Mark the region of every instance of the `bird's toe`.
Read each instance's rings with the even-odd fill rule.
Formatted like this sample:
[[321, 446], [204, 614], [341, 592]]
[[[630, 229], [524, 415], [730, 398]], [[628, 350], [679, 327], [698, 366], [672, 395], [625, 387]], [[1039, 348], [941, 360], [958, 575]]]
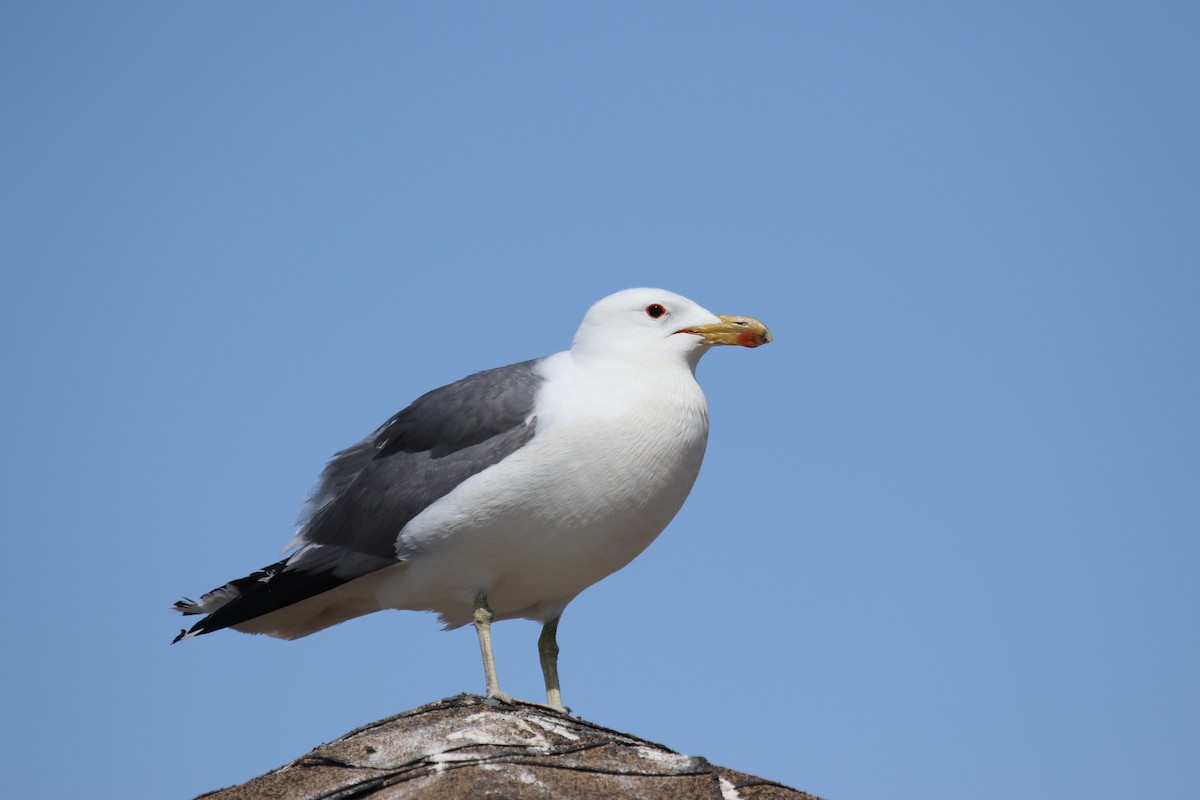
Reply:
[[494, 700], [501, 704], [510, 705], [515, 705], [517, 701], [508, 694], [498, 689], [496, 689], [488, 692], [487, 697], [490, 700]]

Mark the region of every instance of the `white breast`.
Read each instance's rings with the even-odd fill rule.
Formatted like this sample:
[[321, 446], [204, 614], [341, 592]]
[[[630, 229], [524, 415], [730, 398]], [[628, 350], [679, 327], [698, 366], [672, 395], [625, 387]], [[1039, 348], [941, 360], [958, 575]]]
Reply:
[[398, 554], [408, 564], [377, 589], [381, 606], [436, 611], [452, 626], [469, 622], [476, 593], [484, 590], [497, 619], [516, 617], [543, 619], [556, 615], [577, 593], [627, 564], [657, 537], [681, 507], [698, 474], [707, 439], [708, 421], [706, 401], [689, 368], [639, 367], [627, 364], [580, 369], [565, 352], [544, 361], [547, 381], [535, 407], [537, 433], [526, 446], [502, 462], [469, 479], [409, 523], [400, 536]]

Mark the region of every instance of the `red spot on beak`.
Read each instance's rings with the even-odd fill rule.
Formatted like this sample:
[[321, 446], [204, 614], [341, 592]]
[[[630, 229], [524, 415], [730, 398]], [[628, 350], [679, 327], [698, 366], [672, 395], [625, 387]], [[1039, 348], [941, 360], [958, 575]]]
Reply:
[[763, 344], [763, 339], [759, 334], [748, 332], [744, 332], [737, 335], [737, 341], [738, 345], [751, 348], [757, 347]]

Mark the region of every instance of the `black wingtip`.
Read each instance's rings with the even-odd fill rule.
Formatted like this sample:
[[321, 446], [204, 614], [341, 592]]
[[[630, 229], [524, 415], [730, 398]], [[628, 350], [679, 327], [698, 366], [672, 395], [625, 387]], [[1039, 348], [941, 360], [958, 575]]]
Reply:
[[174, 604], [173, 609], [185, 615], [207, 614], [204, 618], [177, 636], [172, 643], [241, 624], [337, 587], [347, 582], [347, 578], [335, 576], [331, 567], [315, 572], [287, 569], [288, 558], [231, 582], [202, 596], [199, 602], [184, 598]]

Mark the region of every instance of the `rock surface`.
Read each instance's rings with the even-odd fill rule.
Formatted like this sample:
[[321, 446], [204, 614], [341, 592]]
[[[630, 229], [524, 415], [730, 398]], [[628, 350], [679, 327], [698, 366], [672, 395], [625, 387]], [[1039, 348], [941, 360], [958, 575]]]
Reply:
[[476, 798], [547, 800], [554, 798], [613, 798], [747, 800], [814, 800], [818, 798], [774, 782], [710, 764], [704, 758], [685, 756], [660, 745], [527, 703], [507, 707], [474, 695], [461, 695], [424, 706], [363, 727], [319, 747], [295, 761], [242, 784], [201, 796], [207, 800], [246, 800], [250, 798], [280, 798], [284, 800], [325, 800], [421, 798], [425, 800]]

